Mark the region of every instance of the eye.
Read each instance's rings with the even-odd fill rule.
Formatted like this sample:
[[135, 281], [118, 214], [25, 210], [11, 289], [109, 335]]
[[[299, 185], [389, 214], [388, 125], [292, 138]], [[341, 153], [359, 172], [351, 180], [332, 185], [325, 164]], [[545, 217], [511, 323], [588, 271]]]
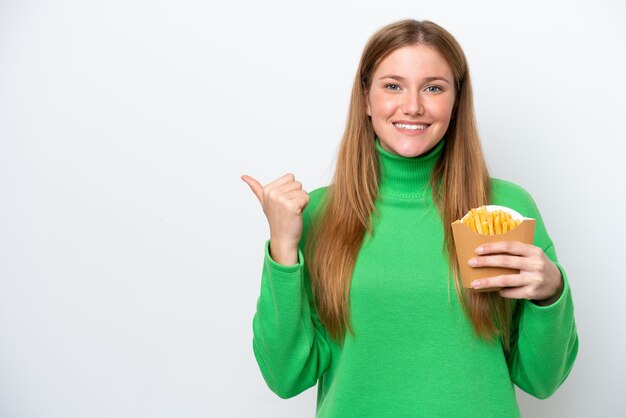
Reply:
[[425, 90], [428, 92], [433, 93], [438, 93], [442, 91], [442, 89], [440, 86], [436, 85], [428, 85]]
[[401, 87], [397, 84], [389, 83], [384, 85], [384, 88], [391, 91], [398, 91], [400, 88]]

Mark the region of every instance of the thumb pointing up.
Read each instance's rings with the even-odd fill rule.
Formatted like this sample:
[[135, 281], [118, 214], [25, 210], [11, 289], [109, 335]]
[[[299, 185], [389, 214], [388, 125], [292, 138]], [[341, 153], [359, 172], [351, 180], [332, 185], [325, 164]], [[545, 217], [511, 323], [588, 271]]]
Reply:
[[295, 181], [295, 175], [287, 173], [265, 186], [250, 176], [242, 174], [241, 179], [246, 182], [259, 201], [268, 220], [272, 243], [286, 247], [297, 248], [302, 235], [302, 214], [309, 201], [309, 194], [302, 189], [302, 185], [299, 181]]
[[261, 204], [263, 205], [263, 186], [255, 179], [251, 177], [246, 175], [242, 175], [241, 178], [243, 181], [247, 183], [254, 193]]

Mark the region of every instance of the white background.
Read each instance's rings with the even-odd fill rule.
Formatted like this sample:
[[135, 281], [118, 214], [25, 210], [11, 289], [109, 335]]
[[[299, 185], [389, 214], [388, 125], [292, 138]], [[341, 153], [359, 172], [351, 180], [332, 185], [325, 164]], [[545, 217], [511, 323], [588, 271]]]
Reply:
[[469, 58], [481, 135], [492, 175], [518, 183], [534, 196], [571, 282], [580, 339], [579, 357], [568, 379], [554, 396], [542, 402], [518, 391], [524, 417], [623, 417], [626, 413], [624, 230], [625, 185], [624, 128], [626, 9], [623, 1], [546, 2], [406, 1], [303, 2], [123, 1], [0, 0], [0, 416], [10, 418], [157, 417], [313, 417], [316, 387], [290, 400], [281, 400], [266, 387], [252, 352], [252, 320], [260, 287], [263, 245], [270, 233], [260, 205], [240, 176], [248, 173], [265, 184], [290, 171], [310, 190], [330, 182], [358, 59], [368, 37], [382, 25], [404, 18], [429, 19], [446, 27], [460, 42]]

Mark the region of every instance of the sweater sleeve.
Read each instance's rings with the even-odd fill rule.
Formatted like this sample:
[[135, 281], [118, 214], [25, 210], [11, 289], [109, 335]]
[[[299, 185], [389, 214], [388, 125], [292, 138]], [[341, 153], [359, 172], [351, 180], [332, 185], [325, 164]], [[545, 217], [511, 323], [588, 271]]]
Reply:
[[511, 351], [508, 357], [508, 364], [511, 377], [514, 383], [524, 391], [537, 398], [544, 399], [552, 395], [564, 381], [571, 371], [578, 352], [578, 340], [572, 295], [566, 272], [558, 261], [555, 249], [547, 233], [539, 212], [532, 201], [537, 223], [535, 245], [540, 246], [546, 255], [560, 270], [565, 285], [559, 298], [552, 305], [540, 306], [529, 300], [519, 300], [513, 317], [513, 328]]
[[271, 258], [269, 250], [270, 239], [265, 242], [260, 295], [257, 302], [256, 312], [253, 318], [253, 347], [254, 355], [264, 379], [271, 390], [283, 399], [294, 397], [314, 385], [326, 370], [330, 362], [331, 353], [325, 329], [319, 319], [306, 286], [310, 286], [301, 244], [298, 249], [298, 263], [290, 266], [279, 264]]

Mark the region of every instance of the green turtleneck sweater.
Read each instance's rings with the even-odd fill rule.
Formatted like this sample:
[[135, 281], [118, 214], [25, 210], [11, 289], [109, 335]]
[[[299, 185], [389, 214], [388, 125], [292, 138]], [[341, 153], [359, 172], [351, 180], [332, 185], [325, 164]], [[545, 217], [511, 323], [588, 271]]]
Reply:
[[516, 300], [511, 353], [505, 356], [500, 340], [489, 343], [477, 337], [448, 280], [448, 263], [442, 251], [444, 237], [441, 219], [434, 205], [428, 182], [433, 168], [443, 149], [443, 140], [426, 154], [415, 158], [402, 157], [384, 150], [376, 137], [376, 146], [381, 166], [379, 194], [375, 204], [380, 214], [373, 219], [374, 235], [365, 234], [352, 276], [349, 309], [355, 336], [347, 332], [344, 346], [340, 347], [328, 336], [312, 302], [310, 278], [302, 251], [310, 226], [327, 186], [313, 190], [303, 216], [303, 235], [298, 252], [298, 264], [288, 266], [277, 263], [269, 256], [269, 239], [266, 243], [260, 293], [253, 321], [253, 352], [263, 377], [270, 389], [283, 399], [293, 397], [318, 383], [316, 418], [386, 418], [447, 417], [504, 418], [520, 416], [513, 383], [531, 395], [543, 399], [553, 394], [570, 372], [577, 353], [578, 343], [571, 292], [565, 272], [558, 262], [554, 247], [532, 198], [523, 188], [508, 182], [492, 178], [491, 204], [507, 206], [527, 217], [536, 218], [535, 242], [560, 269], [564, 280], [564, 289], [558, 300], [549, 306], [539, 306], [528, 300]]

